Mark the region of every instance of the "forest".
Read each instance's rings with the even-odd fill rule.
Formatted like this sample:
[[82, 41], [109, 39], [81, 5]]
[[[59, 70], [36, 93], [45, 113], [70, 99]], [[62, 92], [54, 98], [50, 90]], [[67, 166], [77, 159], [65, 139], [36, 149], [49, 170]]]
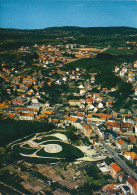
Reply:
[[34, 133], [46, 132], [51, 131], [54, 127], [55, 126], [51, 123], [49, 124], [46, 122], [28, 121], [24, 121], [8, 119], [4, 120], [0, 119], [0, 146], [4, 146], [20, 138], [22, 138], [26, 136], [30, 135]]

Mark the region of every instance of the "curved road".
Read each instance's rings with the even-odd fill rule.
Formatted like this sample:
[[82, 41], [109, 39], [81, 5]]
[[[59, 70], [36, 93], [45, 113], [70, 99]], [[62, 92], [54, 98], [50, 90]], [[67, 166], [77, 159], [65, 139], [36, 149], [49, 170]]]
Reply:
[[105, 141], [100, 141], [104, 146], [110, 154], [111, 155], [112, 155], [114, 159], [123, 169], [129, 176], [135, 178], [133, 179], [137, 180], [137, 175], [126, 163], [122, 160], [114, 149], [111, 148], [113, 147], [111, 147], [104, 142]]

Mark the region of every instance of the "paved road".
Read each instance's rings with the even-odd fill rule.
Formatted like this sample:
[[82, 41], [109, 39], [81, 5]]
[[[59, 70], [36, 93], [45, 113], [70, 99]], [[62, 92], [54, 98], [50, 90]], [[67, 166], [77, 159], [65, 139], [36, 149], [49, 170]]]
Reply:
[[104, 146], [106, 149], [114, 159], [123, 169], [123, 171], [124, 169], [126, 173], [130, 176], [137, 180], [137, 175], [126, 163], [122, 160], [114, 149], [111, 148], [113, 147], [111, 147], [104, 142], [105, 141], [100, 141]]
[[101, 53], [105, 51], [110, 48], [110, 44], [107, 48], [102, 49], [99, 53]]

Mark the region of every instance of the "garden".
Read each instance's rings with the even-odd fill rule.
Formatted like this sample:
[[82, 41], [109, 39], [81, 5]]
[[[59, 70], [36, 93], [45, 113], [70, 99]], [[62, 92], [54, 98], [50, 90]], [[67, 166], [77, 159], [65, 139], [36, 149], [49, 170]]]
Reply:
[[76, 147], [72, 145], [66, 141], [63, 140], [64, 136], [63, 134], [59, 134], [47, 135], [40, 133], [42, 134], [34, 134], [34, 136], [29, 139], [22, 142], [22, 140], [15, 142], [14, 143], [11, 147], [13, 154], [14, 154], [20, 158], [30, 162], [31, 161], [34, 163], [43, 163], [50, 162], [51, 159], [51, 162], [57, 162], [60, 160], [68, 161], [68, 162], [76, 160], [76, 159], [84, 157], [84, 156], [81, 150], [80, 150]]

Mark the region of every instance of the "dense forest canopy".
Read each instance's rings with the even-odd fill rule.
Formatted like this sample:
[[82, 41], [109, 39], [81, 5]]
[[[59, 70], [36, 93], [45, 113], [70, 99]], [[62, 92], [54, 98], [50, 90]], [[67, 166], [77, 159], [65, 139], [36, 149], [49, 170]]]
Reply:
[[0, 120], [0, 146], [3, 146], [9, 143], [10, 142], [14, 141], [20, 138], [30, 135], [34, 133], [47, 132], [53, 129], [55, 127], [51, 123], [49, 124], [45, 122], [27, 121], [19, 121], [8, 119], [6, 120]]

